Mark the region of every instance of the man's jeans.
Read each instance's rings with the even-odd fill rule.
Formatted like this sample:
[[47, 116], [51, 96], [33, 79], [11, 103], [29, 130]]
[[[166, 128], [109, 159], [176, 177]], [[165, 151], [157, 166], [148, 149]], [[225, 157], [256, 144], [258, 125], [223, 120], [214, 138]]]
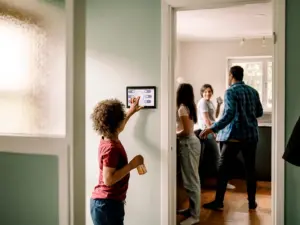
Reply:
[[221, 150], [221, 155], [219, 165], [216, 198], [216, 202], [223, 203], [230, 172], [234, 165], [234, 161], [241, 150], [244, 159], [246, 172], [247, 182], [247, 188], [248, 198], [249, 202], [255, 202], [256, 188], [255, 163], [257, 142], [244, 142], [220, 142]]

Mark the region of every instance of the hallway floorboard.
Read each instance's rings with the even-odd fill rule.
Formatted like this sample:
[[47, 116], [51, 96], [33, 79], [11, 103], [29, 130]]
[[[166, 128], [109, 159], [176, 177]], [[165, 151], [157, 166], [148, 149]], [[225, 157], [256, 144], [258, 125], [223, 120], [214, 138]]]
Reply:
[[[271, 183], [267, 182], [259, 182], [257, 192], [257, 199], [258, 207], [256, 211], [250, 212], [248, 210], [248, 206], [246, 190], [246, 185], [244, 181], [238, 180], [233, 180], [229, 182], [237, 187], [235, 190], [227, 190], [225, 199], [224, 204], [224, 210], [220, 212], [210, 211], [212, 210], [201, 209], [201, 218], [200, 225], [271, 225]], [[202, 190], [202, 195], [201, 204], [209, 202], [213, 200], [215, 192], [214, 190], [206, 190]], [[177, 221], [178, 223], [185, 218], [181, 215], [177, 215]], [[186, 206], [188, 207], [188, 202], [186, 202]]]

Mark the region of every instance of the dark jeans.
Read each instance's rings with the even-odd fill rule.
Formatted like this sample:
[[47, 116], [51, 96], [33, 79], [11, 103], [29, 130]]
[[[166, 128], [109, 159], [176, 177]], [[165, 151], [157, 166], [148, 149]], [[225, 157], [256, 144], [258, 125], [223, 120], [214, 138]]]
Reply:
[[219, 163], [220, 157], [220, 148], [218, 144], [214, 138], [208, 138], [203, 141], [204, 159], [201, 163], [202, 163], [202, 174], [201, 174], [203, 178], [208, 177], [208, 178], [215, 177], [217, 176]]
[[221, 155], [219, 163], [218, 179], [217, 184], [216, 201], [223, 203], [230, 172], [234, 166], [234, 162], [239, 152], [241, 151], [244, 159], [246, 172], [247, 182], [247, 190], [249, 203], [255, 201], [256, 189], [255, 165], [256, 152], [257, 144], [256, 142], [220, 142], [221, 151]]
[[91, 215], [93, 222], [94, 225], [123, 225], [124, 223], [125, 210], [124, 209], [124, 202], [107, 199], [91, 199], [90, 202], [90, 209]]

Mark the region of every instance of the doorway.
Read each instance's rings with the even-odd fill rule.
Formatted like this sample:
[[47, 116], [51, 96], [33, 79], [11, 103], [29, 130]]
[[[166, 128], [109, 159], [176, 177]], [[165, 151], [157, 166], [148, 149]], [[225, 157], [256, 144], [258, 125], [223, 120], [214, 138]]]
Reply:
[[[284, 77], [284, 48], [284, 21], [284, 6], [276, 1], [269, 3], [273, 11], [273, 32], [271, 31], [268, 38], [263, 35], [259, 38], [262, 46], [269, 37], [274, 51], [273, 54], [273, 82], [271, 86], [273, 90], [272, 97], [273, 101], [269, 111], [273, 112], [269, 115], [272, 119], [271, 126], [272, 148], [271, 161], [272, 167], [271, 171], [272, 183], [272, 197], [271, 201], [272, 215], [271, 217], [272, 223], [278, 225], [283, 224], [284, 214], [284, 207], [282, 203], [284, 194], [284, 164], [281, 158], [284, 148], [283, 130], [284, 124], [284, 94]], [[166, 102], [164, 113], [170, 115], [174, 115], [170, 112], [175, 112], [175, 88], [179, 77], [179, 82], [185, 81], [183, 77], [177, 76], [178, 74], [178, 54], [176, 35], [176, 28], [179, 22], [176, 16], [177, 12], [187, 13], [187, 10], [199, 10], [216, 9], [241, 6], [246, 5], [250, 8], [253, 2], [237, 1], [235, 3], [221, 4], [203, 4], [200, 6], [190, 5], [186, 5], [182, 8], [178, 8], [178, 5], [172, 5], [163, 4], [163, 42], [166, 46], [162, 53], [163, 59], [162, 70], [167, 72], [168, 76], [162, 77], [162, 83], [166, 82], [168, 88], [167, 95], [162, 97], [162, 103]], [[176, 216], [176, 193], [170, 187], [176, 186], [176, 176], [173, 171], [176, 171], [176, 146], [175, 126], [176, 122], [175, 117], [163, 122], [169, 127], [164, 129], [168, 134], [162, 134], [162, 140], [168, 140], [164, 143], [162, 143], [162, 147], [168, 149], [164, 156], [170, 163], [162, 169], [168, 171], [168, 176], [162, 171], [162, 179], [167, 178], [168, 187], [164, 189], [168, 192], [168, 204], [162, 205], [167, 209], [169, 213], [166, 217], [162, 216], [162, 221], [172, 224], [176, 224], [175, 220]], [[237, 58], [232, 55], [225, 58], [224, 60], [227, 66], [224, 70], [223, 79], [225, 80], [229, 65], [244, 62], [248, 60], [250, 62], [254, 59], [259, 60], [253, 53], [251, 58], [248, 54], [243, 57]], [[269, 54], [259, 56], [264, 68], [267, 68]], [[246, 38], [241, 37], [235, 42], [240, 47], [246, 44]], [[261, 100], [267, 102], [268, 97], [263, 96]], [[193, 90], [197, 96], [199, 88]], [[268, 92], [267, 89], [262, 88], [262, 92]], [[168, 52], [172, 57], [166, 57]], [[263, 64], [266, 60], [266, 66]], [[225, 81], [223, 86], [225, 88]]]

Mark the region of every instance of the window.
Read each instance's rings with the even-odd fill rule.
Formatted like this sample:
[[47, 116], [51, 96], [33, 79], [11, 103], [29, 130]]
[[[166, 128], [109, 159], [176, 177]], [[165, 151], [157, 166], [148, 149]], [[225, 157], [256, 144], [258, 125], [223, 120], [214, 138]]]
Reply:
[[256, 89], [259, 94], [265, 111], [272, 111], [272, 70], [273, 72], [272, 65], [273, 67], [272, 61], [272, 57], [252, 57], [247, 58], [243, 57], [244, 58], [235, 58], [229, 59], [228, 64], [229, 68], [236, 65], [241, 66], [244, 70], [244, 82], [248, 85]]
[[[49, 26], [50, 23], [43, 19], [38, 21], [27, 19], [25, 12], [23, 17], [19, 17], [12, 13], [8, 12], [0, 15], [0, 59], [1, 63], [0, 76], [0, 134], [35, 135], [65, 135], [65, 101], [66, 97], [65, 84], [65, 49], [63, 27], [58, 22], [56, 26]], [[49, 22], [52, 18], [52, 14], [49, 14]]]
[[36, 69], [33, 65], [35, 55], [32, 46], [35, 47], [33, 43], [35, 34], [32, 30], [31, 25], [9, 16], [0, 16], [0, 49], [1, 71], [0, 75], [1, 79], [0, 86], [0, 105], [1, 109], [0, 116], [0, 120], [1, 124], [0, 133], [30, 133], [32, 129], [32, 121], [36, 113], [36, 108], [31, 106], [35, 104], [28, 104], [31, 86]]

